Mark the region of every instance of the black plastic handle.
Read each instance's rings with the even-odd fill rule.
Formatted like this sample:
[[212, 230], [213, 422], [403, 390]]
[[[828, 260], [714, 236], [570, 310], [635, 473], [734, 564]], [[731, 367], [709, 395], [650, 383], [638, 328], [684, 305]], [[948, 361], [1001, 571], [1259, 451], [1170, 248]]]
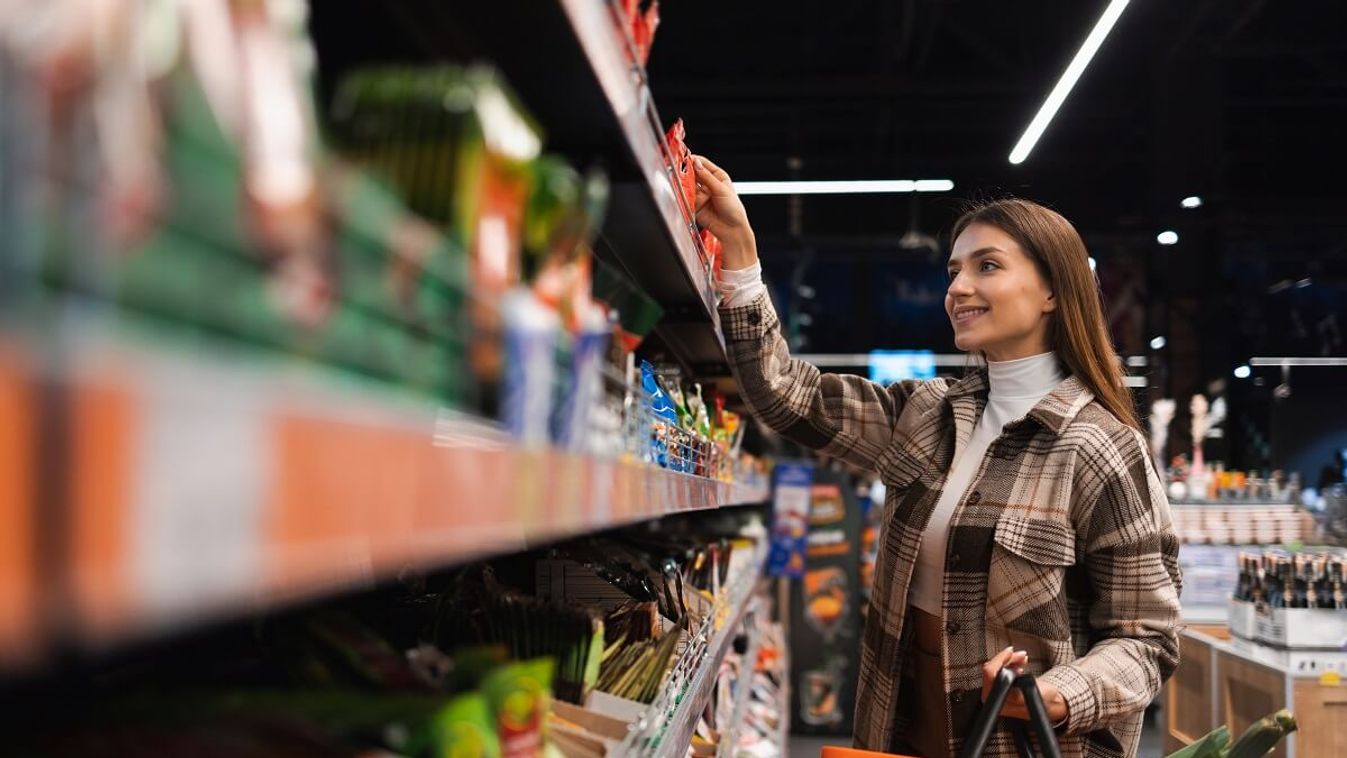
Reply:
[[[1018, 688], [1023, 692], [1030, 718], [1028, 723], [1033, 727], [1040, 749], [1046, 758], [1061, 758], [1060, 749], [1047, 714], [1047, 709], [1038, 690], [1033, 674], [1016, 675], [1010, 668], [1002, 668], [997, 674], [991, 690], [963, 744], [958, 758], [977, 758], [982, 755], [995, 729], [999, 715], [1012, 688]], [[1032, 758], [1033, 752], [1023, 722], [1011, 719], [1010, 728], [1020, 758]]]

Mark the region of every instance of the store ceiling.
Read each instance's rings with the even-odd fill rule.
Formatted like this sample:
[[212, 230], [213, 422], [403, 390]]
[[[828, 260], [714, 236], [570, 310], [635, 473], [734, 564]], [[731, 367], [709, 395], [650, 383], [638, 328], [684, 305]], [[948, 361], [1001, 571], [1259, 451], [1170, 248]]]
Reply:
[[[1252, 354], [1347, 354], [1338, 327], [1347, 317], [1347, 51], [1347, 7], [1338, 0], [1134, 0], [1026, 163], [1012, 167], [1007, 155], [1106, 5], [1105, 0], [893, 0], [755, 4], [703, 0], [672, 0], [665, 5], [648, 71], [663, 120], [686, 119], [690, 145], [722, 164], [737, 180], [791, 179], [794, 160], [803, 179], [950, 178], [957, 186], [949, 195], [903, 196], [804, 197], [794, 231], [785, 198], [749, 198], [747, 203], [774, 278], [815, 285], [821, 302], [791, 305], [815, 311], [796, 329], [810, 352], [845, 352], [880, 347], [949, 347], [938, 299], [917, 330], [911, 318], [929, 293], [889, 262], [935, 258], [939, 253], [904, 253], [897, 240], [912, 226], [929, 235], [946, 230], [963, 199], [1015, 194], [1053, 205], [1077, 224], [1097, 258], [1119, 349], [1144, 353], [1151, 336], [1169, 334], [1168, 372], [1151, 378], [1177, 396], [1197, 390]], [[1166, 228], [1180, 232], [1180, 245], [1160, 248], [1154, 236]], [[1197, 212], [1180, 209], [1180, 199], [1194, 193], [1207, 201]], [[1283, 284], [1307, 277], [1314, 286], [1287, 293]]]
[[[803, 178], [952, 178], [959, 197], [1013, 193], [1052, 203], [1090, 233], [1154, 232], [1179, 214], [1179, 198], [1196, 192], [1209, 200], [1204, 216], [1248, 230], [1302, 232], [1307, 224], [1347, 225], [1342, 209], [1347, 162], [1342, 137], [1347, 119], [1347, 10], [1340, 1], [1195, 0], [1188, 2], [1134, 0], [1025, 165], [1011, 166], [1007, 154], [1106, 5], [1102, 0], [1039, 0], [1013, 3], [967, 0], [836, 0], [830, 3], [727, 3], [720, 0], [667, 1], [649, 69], [662, 117], [687, 119], [690, 142], [742, 179], [790, 178], [790, 159], [797, 158]], [[802, 231], [823, 237], [902, 233], [910, 223], [907, 197], [810, 199], [803, 206]], [[755, 218], [767, 234], [786, 233], [785, 199], [754, 199]], [[930, 231], [947, 221], [949, 201], [926, 197]]]

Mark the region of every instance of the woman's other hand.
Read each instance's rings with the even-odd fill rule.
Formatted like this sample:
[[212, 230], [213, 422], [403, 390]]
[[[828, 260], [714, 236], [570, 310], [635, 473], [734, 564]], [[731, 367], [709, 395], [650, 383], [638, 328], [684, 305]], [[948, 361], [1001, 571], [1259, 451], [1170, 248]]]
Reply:
[[697, 182], [695, 209], [698, 224], [709, 230], [721, 241], [723, 249], [723, 267], [728, 270], [737, 270], [747, 268], [757, 262], [756, 241], [744, 207], [734, 188], [729, 175], [721, 168], [702, 156], [693, 156]]
[[[982, 697], [984, 702], [987, 698], [1000, 669], [1008, 666], [1018, 674], [1023, 672], [1029, 658], [1025, 651], [1017, 651], [1009, 646], [984, 664], [982, 669], [983, 679]], [[1038, 689], [1047, 709], [1049, 722], [1056, 726], [1067, 718], [1068, 710], [1065, 699], [1053, 684], [1037, 680]], [[1028, 720], [1029, 716], [1023, 693], [1017, 689], [1012, 689], [1001, 711], [1001, 716], [1023, 720]]]

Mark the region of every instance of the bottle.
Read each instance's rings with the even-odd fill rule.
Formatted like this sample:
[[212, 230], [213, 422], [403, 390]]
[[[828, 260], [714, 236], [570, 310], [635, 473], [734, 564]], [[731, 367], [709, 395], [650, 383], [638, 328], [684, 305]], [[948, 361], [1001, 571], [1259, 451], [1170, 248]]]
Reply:
[[1342, 556], [1335, 556], [1330, 560], [1328, 568], [1329, 580], [1331, 587], [1332, 607], [1336, 609], [1347, 609], [1347, 594], [1344, 585], [1344, 570], [1346, 562]]
[[1246, 552], [1241, 551], [1238, 555], [1237, 562], [1238, 571], [1236, 587], [1233, 594], [1234, 599], [1243, 602], [1251, 602], [1252, 596], [1253, 576], [1250, 565], [1250, 555]]

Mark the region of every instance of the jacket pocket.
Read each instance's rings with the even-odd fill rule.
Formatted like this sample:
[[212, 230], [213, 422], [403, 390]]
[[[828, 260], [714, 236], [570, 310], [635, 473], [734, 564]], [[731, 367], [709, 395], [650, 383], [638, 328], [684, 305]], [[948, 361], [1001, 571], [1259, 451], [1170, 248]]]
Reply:
[[1069, 640], [1071, 634], [1064, 593], [1066, 570], [1076, 563], [1075, 532], [1069, 525], [1056, 520], [1005, 515], [999, 518], [994, 530], [987, 591], [987, 624], [1030, 634], [1045, 640]]

